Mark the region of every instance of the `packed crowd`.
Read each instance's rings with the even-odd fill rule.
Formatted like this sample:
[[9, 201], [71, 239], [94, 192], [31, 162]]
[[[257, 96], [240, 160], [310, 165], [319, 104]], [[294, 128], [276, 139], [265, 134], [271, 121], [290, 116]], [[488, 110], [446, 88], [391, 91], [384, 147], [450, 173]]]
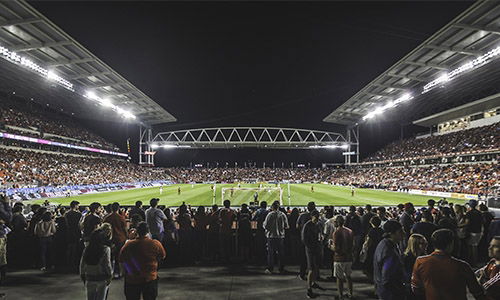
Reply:
[[0, 149], [0, 186], [10, 183], [19, 187], [26, 186], [62, 186], [115, 183], [126, 183], [142, 181], [151, 181], [165, 179], [165, 174], [160, 168], [154, 169], [142, 167], [124, 160], [98, 157], [80, 157], [42, 153], [30, 151], [4, 149]]
[[314, 298], [318, 296], [315, 291], [324, 289], [319, 284], [320, 269], [329, 269], [329, 280], [335, 280], [340, 299], [351, 298], [355, 290], [351, 277], [352, 269], [361, 269], [366, 275], [379, 299], [412, 299], [445, 300], [466, 299], [466, 287], [476, 299], [500, 299], [500, 220], [495, 221], [487, 207], [472, 200], [465, 206], [452, 204], [443, 199], [438, 202], [430, 199], [427, 207], [416, 209], [411, 203], [401, 204], [396, 207], [351, 207], [347, 210], [331, 207], [317, 208], [312, 201], [305, 210], [284, 208], [276, 200], [269, 209], [264, 201], [257, 208], [244, 204], [235, 211], [227, 199], [222, 207], [214, 206], [210, 209], [182, 205], [176, 209], [162, 207], [157, 199], [152, 199], [145, 210], [139, 200], [134, 207], [125, 210], [117, 202], [104, 207], [95, 202], [82, 210], [76, 200], [68, 208], [58, 207], [55, 211], [45, 206], [31, 205], [28, 213], [22, 203], [11, 204], [6, 197], [1, 197], [0, 209], [0, 285], [6, 278], [7, 259], [12, 265], [37, 266], [44, 272], [57, 272], [68, 268], [80, 274], [89, 299], [106, 299], [110, 282], [124, 277], [124, 292], [127, 299], [156, 299], [158, 289], [157, 270], [162, 265], [205, 263], [234, 263], [264, 265], [263, 274], [288, 274], [285, 266], [300, 265], [298, 279], [303, 280], [307, 297]]
[[327, 180], [336, 184], [345, 185], [354, 185], [369, 188], [376, 188], [396, 190], [416, 189], [447, 192], [466, 193], [475, 195], [493, 193], [500, 188], [500, 170], [497, 164], [470, 164], [438, 165], [419, 167], [410, 167], [412, 166], [398, 167], [362, 168], [350, 169], [336, 170], [333, 175]]
[[417, 189], [476, 194], [490, 194], [499, 189], [499, 168], [497, 164], [480, 163], [474, 164], [440, 165], [417, 167], [406, 166], [402, 167], [354, 168], [325, 168], [321, 169], [296, 168], [292, 169], [280, 168], [145, 168], [123, 160], [94, 156], [70, 156], [0, 148], [0, 185], [9, 184], [19, 186], [63, 186], [95, 184], [127, 183], [140, 181], [169, 180], [178, 183], [207, 182], [282, 182], [286, 181], [297, 182], [327, 182], [332, 184], [395, 190]]
[[491, 125], [487, 126], [473, 128], [442, 135], [435, 135], [430, 137], [418, 139], [408, 139], [401, 141], [397, 141], [388, 145], [365, 160], [366, 161], [380, 161], [420, 157], [427, 156], [440, 155], [459, 152], [487, 150], [500, 148], [500, 123], [496, 123]]
[[[0, 124], [14, 126], [38, 131], [41, 135], [36, 137], [43, 138], [44, 134], [48, 133], [80, 140], [93, 143], [99, 145], [103, 148], [111, 150], [115, 150], [119, 148], [103, 138], [79, 125], [77, 120], [58, 112], [52, 110], [47, 107], [42, 106], [32, 101], [29, 102], [21, 98], [15, 97], [2, 97], [0, 100]], [[24, 132], [13, 131], [12, 133], [35, 137], [34, 135]], [[61, 140], [51, 136], [48, 140]]]

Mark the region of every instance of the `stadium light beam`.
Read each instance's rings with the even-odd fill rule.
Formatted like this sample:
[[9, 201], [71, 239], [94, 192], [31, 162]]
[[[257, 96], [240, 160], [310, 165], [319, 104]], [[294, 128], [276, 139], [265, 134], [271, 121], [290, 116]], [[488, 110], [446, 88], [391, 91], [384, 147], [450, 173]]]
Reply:
[[452, 80], [458, 77], [465, 72], [474, 69], [478, 68], [485, 65], [489, 63], [495, 59], [500, 55], [500, 46], [499, 46], [489, 51], [485, 54], [480, 56], [473, 60], [468, 62], [453, 70], [447, 73], [443, 74], [433, 81], [432, 81], [424, 86], [421, 94], [425, 94], [436, 87], [442, 84]]
[[367, 114], [363, 117], [363, 121], [365, 121], [383, 113], [387, 110], [391, 108], [393, 108], [399, 105], [399, 104], [407, 101], [413, 99], [412, 95], [408, 93], [405, 93], [400, 97], [393, 101], [388, 101], [385, 105], [378, 107], [374, 110]]
[[21, 66], [31, 70], [41, 76], [49, 79], [56, 82], [65, 88], [73, 92], [75, 92], [73, 85], [67, 80], [63, 78], [55, 73], [44, 68], [25, 57], [18, 54], [12, 51], [5, 47], [0, 45], [0, 57], [10, 62]]
[[[80, 94], [80, 92], [76, 92], [73, 84], [53, 71], [44, 68], [25, 57], [17, 54], [16, 52], [12, 51], [5, 47], [0, 45], [0, 57], [10, 62], [31, 70], [39, 75], [57, 83], [68, 90]], [[98, 97], [93, 91], [87, 91], [82, 95], [89, 99], [97, 102], [103, 106], [111, 108], [125, 118], [130, 119], [136, 119], [136, 116], [132, 113], [126, 110], [120, 108], [116, 106], [112, 103], [110, 99]]]

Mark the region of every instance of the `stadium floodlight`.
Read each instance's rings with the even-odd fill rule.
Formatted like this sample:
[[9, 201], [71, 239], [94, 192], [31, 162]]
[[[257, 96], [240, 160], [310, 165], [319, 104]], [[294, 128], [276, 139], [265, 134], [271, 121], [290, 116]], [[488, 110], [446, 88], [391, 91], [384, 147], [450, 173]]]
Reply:
[[312, 145], [307, 148], [314, 149], [336, 149], [340, 148], [345, 149], [343, 148], [348, 148], [348, 145], [344, 144], [345, 145]]
[[[59, 84], [70, 91], [75, 92], [74, 85], [53, 71], [46, 69], [40, 66], [29, 59], [18, 54], [13, 51], [11, 51], [7, 48], [0, 45], [0, 57], [12, 63], [17, 64], [29, 69], [43, 77], [47, 78], [48, 80], [53, 81]], [[110, 99], [98, 97], [93, 91], [87, 91], [82, 95], [89, 99], [97, 102], [103, 106], [112, 108], [115, 111], [124, 117], [130, 119], [136, 119], [136, 116], [132, 113], [116, 106], [112, 103]]]
[[110, 107], [111, 108], [119, 114], [126, 118], [132, 119], [136, 119], [136, 116], [130, 112], [123, 109], [113, 104], [109, 98], [102, 98], [96, 95], [95, 92], [88, 90], [84, 95], [84, 97], [97, 102], [101, 105], [106, 107]]
[[108, 98], [102, 98], [100, 103], [102, 106], [109, 107], [114, 107], [114, 106], [110, 99]]
[[377, 115], [381, 114], [387, 110], [394, 107], [398, 106], [400, 103], [413, 99], [413, 97], [410, 93], [405, 93], [400, 97], [393, 101], [388, 101], [385, 105], [378, 107], [374, 110], [367, 114], [363, 117], [363, 121], [370, 119], [376, 116]]
[[10, 51], [7, 47], [0, 46], [0, 57], [12, 63], [20, 65], [31, 70], [41, 76], [49, 79], [56, 82], [65, 88], [73, 92], [75, 92], [73, 85], [67, 80], [58, 75], [57, 74], [42, 67], [25, 57], [17, 54], [13, 51]]
[[500, 55], [500, 46], [499, 46], [489, 51], [485, 54], [480, 56], [473, 60], [468, 62], [453, 70], [448, 73], [443, 74], [433, 81], [425, 85], [423, 88], [422, 94], [424, 94], [435, 88], [435, 87], [452, 80], [460, 75], [465, 72], [485, 65], [492, 61]]

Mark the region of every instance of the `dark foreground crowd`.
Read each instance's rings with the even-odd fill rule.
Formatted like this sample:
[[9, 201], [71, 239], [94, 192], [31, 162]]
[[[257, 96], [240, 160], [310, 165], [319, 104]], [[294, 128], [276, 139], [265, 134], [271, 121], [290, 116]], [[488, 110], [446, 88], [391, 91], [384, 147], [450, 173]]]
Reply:
[[133, 208], [126, 210], [116, 203], [104, 207], [94, 202], [87, 208], [81, 209], [77, 201], [72, 202], [69, 209], [32, 205], [29, 213], [25, 212], [22, 203], [11, 203], [6, 196], [0, 198], [0, 284], [6, 280], [7, 258], [13, 267], [39, 267], [44, 272], [59, 272], [64, 270], [79, 273], [86, 290], [88, 299], [107, 299], [109, 282], [123, 278], [125, 299], [156, 299], [158, 290], [158, 268], [179, 264], [220, 263], [266, 264], [264, 274], [290, 274], [285, 265], [300, 264], [298, 278], [305, 281], [306, 297], [313, 298], [318, 296], [315, 291], [324, 289], [319, 284], [320, 268], [328, 267], [331, 273], [328, 279], [336, 281], [340, 299], [352, 298], [354, 287], [351, 278], [352, 269], [362, 269], [373, 285], [373, 291], [379, 299], [405, 299], [452, 300], [467, 299], [467, 289], [477, 299], [500, 299], [500, 220], [496, 221], [486, 207], [472, 200], [465, 206], [430, 199], [427, 207], [416, 209], [410, 202], [396, 207], [351, 207], [347, 210], [327, 206], [319, 210], [312, 201], [304, 211], [281, 207], [279, 202], [273, 202], [269, 209], [266, 202], [261, 202], [258, 208], [244, 204], [237, 210], [232, 209], [227, 199], [221, 209], [215, 204], [210, 210], [203, 207], [192, 208], [184, 204], [175, 210], [159, 206], [159, 199], [152, 199], [145, 210], [139, 200]]

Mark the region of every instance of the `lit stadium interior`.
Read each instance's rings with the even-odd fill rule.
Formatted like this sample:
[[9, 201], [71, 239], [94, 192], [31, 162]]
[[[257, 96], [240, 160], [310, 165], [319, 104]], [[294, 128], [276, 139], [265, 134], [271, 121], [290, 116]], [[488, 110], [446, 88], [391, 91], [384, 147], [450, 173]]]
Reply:
[[0, 1], [0, 299], [307, 299], [425, 299], [429, 300], [500, 299], [500, 5], [497, 1], [457, 2], [208, 2], [93, 2]]

